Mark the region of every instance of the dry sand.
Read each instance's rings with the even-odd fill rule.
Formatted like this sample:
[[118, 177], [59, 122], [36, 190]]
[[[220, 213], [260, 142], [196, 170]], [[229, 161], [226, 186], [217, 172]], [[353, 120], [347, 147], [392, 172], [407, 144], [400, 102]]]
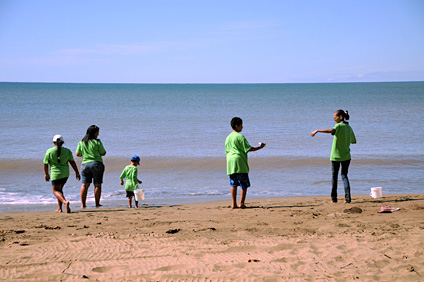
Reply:
[[[70, 214], [49, 212], [0, 213], [0, 281], [7, 281], [338, 281], [424, 281], [424, 194], [414, 195], [390, 195], [380, 199], [372, 199], [368, 196], [355, 196], [351, 204], [330, 203], [329, 197], [308, 197], [247, 200], [248, 209], [230, 210], [230, 201], [175, 206], [143, 207], [138, 209], [120, 208], [107, 208], [80, 210]], [[392, 213], [378, 213], [380, 207], [389, 205], [401, 209]], [[362, 213], [348, 213], [358, 208], [362, 209]]]

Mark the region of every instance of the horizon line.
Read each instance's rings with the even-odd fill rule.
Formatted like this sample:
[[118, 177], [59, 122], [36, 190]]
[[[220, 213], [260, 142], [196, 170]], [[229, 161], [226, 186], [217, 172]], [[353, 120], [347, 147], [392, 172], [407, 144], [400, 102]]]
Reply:
[[333, 81], [323, 82], [51, 82], [41, 81], [37, 82], [25, 81], [0, 81], [0, 83], [11, 83], [44, 84], [164, 84], [162, 85], [171, 84], [214, 84], [218, 85], [227, 84], [331, 84], [354, 83], [405, 83], [420, 82], [424, 82], [424, 80], [401, 80], [397, 81], [395, 80], [393, 81], [343, 81], [337, 82]]

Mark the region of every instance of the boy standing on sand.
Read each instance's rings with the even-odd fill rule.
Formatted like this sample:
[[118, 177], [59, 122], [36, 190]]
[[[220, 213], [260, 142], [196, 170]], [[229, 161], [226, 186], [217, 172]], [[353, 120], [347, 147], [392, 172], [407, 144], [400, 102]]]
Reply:
[[231, 125], [233, 132], [228, 135], [225, 142], [225, 150], [227, 162], [227, 175], [229, 175], [230, 181], [232, 200], [232, 208], [234, 209], [238, 208], [236, 199], [237, 197], [237, 187], [241, 185], [241, 195], [240, 208], [246, 208], [245, 204], [245, 200], [247, 192], [247, 188], [250, 187], [250, 183], [248, 175], [249, 171], [247, 152], [260, 150], [265, 147], [266, 143], [261, 143], [259, 147], [251, 147], [245, 137], [240, 133], [243, 128], [243, 123], [242, 119], [238, 117], [234, 117], [231, 121]]
[[[125, 167], [120, 177], [121, 185], [124, 185], [124, 180], [122, 179], [126, 178], [126, 182], [125, 186], [126, 196], [128, 198], [129, 208], [132, 208], [132, 199], [135, 195], [134, 194], [134, 190], [139, 188], [138, 184], [140, 184], [143, 182], [138, 179], [137, 173], [138, 175], [137, 165], [140, 165], [140, 157], [136, 155], [134, 155], [131, 159], [131, 164]], [[138, 201], [135, 200], [135, 205], [137, 209], [138, 207]]]

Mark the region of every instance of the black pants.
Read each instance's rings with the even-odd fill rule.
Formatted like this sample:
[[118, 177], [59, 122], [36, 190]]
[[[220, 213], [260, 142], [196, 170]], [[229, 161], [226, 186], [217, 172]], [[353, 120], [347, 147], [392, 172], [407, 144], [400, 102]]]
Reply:
[[333, 202], [337, 202], [337, 191], [338, 177], [338, 173], [341, 165], [341, 175], [344, 185], [345, 197], [345, 201], [347, 202], [351, 202], [350, 183], [349, 185], [348, 174], [348, 170], [350, 163], [351, 160], [348, 160], [344, 161], [332, 161], [332, 188], [331, 197]]

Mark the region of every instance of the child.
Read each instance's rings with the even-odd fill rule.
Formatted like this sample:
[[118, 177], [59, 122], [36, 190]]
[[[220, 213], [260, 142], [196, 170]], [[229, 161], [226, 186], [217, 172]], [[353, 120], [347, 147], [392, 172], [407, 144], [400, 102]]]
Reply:
[[[64, 138], [60, 135], [55, 135], [53, 138], [54, 147], [48, 149], [45, 155], [44, 160], [44, 166], [45, 180], [47, 181], [51, 180], [52, 187], [53, 193], [56, 197], [58, 202], [58, 209], [54, 212], [62, 212], [62, 204], [64, 204], [68, 213], [71, 213], [70, 204], [66, 199], [63, 193], [63, 188], [66, 183], [69, 176], [69, 162], [76, 173], [76, 179], [80, 181], [80, 175], [77, 167], [70, 150], [62, 146], [64, 143]], [[51, 176], [50, 178], [49, 171], [49, 164], [50, 166]]]
[[349, 120], [349, 116], [348, 111], [339, 110], [334, 113], [334, 120], [336, 124], [333, 128], [329, 129], [316, 130], [311, 133], [312, 138], [319, 132], [328, 133], [334, 135], [330, 159], [332, 162], [332, 188], [331, 197], [333, 203], [337, 203], [337, 189], [338, 173], [341, 165], [341, 177], [344, 183], [345, 197], [345, 203], [350, 203], [351, 201], [350, 185], [347, 174], [351, 159], [350, 148], [350, 144], [356, 144], [356, 140], [354, 132], [346, 120]]
[[240, 133], [243, 128], [243, 123], [242, 119], [238, 117], [234, 117], [231, 121], [231, 126], [234, 131], [227, 136], [225, 143], [225, 150], [227, 162], [227, 175], [229, 175], [230, 181], [232, 200], [232, 208], [234, 209], [238, 208], [236, 199], [237, 195], [237, 187], [241, 185], [241, 195], [240, 208], [246, 208], [245, 204], [245, 200], [247, 192], [247, 188], [250, 187], [250, 183], [248, 175], [249, 171], [247, 152], [260, 150], [265, 147], [266, 143], [261, 143], [259, 147], [251, 147], [245, 137]]
[[[142, 184], [142, 181], [138, 180], [137, 175], [138, 174], [137, 165], [140, 165], [140, 157], [136, 155], [134, 155], [131, 159], [131, 164], [125, 167], [120, 177], [121, 181], [121, 185], [125, 185], [123, 179], [126, 178], [126, 182], [125, 186], [126, 196], [128, 198], [129, 208], [132, 208], [132, 199], [134, 196], [134, 190], [139, 188], [138, 184]], [[134, 199], [136, 208], [138, 208], [138, 203], [139, 202]]]

